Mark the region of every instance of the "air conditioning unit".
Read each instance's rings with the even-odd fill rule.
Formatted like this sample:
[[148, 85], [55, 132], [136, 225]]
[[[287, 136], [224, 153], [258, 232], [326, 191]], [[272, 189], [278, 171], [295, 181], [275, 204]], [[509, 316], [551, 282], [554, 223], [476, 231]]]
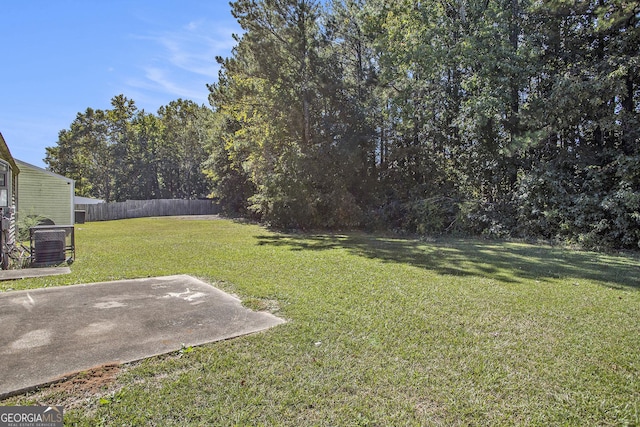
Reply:
[[64, 230], [35, 230], [33, 237], [33, 241], [34, 245], [33, 250], [33, 255], [34, 259], [33, 264], [34, 267], [40, 267], [61, 264], [65, 262], [65, 238], [66, 234]]

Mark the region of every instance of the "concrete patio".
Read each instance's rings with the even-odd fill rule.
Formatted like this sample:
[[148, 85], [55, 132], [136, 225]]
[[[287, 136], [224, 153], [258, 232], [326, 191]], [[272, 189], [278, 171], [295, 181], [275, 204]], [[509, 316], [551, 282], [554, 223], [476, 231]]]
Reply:
[[10, 292], [0, 294], [0, 398], [20, 393], [36, 387], [63, 379], [67, 375], [110, 363], [125, 363], [179, 350], [184, 346], [195, 346], [261, 331], [285, 322], [272, 314], [252, 311], [242, 306], [241, 301], [198, 279], [185, 275], [169, 276]]

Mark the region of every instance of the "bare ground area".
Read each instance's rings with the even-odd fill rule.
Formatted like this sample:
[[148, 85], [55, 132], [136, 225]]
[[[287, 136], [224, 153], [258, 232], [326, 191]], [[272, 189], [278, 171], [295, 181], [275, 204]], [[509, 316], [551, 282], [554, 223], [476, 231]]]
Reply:
[[33, 391], [25, 393], [22, 397], [26, 400], [36, 402], [41, 405], [52, 406], [62, 406], [67, 410], [82, 408], [89, 409], [98, 402], [100, 397], [110, 395], [117, 391], [119, 387], [116, 380], [123, 367], [117, 364], [108, 364], [85, 371], [73, 374], [60, 381], [50, 385], [38, 388]]

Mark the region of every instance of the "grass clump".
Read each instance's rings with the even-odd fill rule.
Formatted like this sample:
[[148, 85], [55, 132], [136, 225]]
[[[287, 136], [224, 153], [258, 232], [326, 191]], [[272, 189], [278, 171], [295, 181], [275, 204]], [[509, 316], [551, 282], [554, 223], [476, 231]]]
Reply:
[[[67, 423], [81, 425], [418, 425], [634, 425], [640, 423], [640, 292], [640, 261], [634, 256], [577, 252], [549, 246], [449, 238], [430, 242], [357, 233], [316, 235], [275, 233], [258, 226], [227, 221], [190, 221], [162, 218], [84, 224], [77, 229], [77, 259], [71, 275], [0, 284], [6, 290], [172, 274], [191, 274], [239, 296], [251, 309], [272, 311], [290, 321], [266, 332], [147, 360], [122, 368], [113, 385], [67, 413]], [[21, 404], [35, 400], [52, 404], [72, 397], [42, 392], [13, 398], [3, 404]]]

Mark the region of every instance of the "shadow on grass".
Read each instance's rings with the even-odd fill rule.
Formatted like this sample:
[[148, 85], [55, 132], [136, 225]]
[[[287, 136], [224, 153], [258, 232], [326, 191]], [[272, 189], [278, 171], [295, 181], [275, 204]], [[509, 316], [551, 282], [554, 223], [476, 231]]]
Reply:
[[627, 288], [640, 289], [640, 260], [634, 255], [623, 256], [586, 252], [549, 246], [519, 243], [450, 238], [428, 242], [412, 239], [382, 237], [360, 233], [342, 235], [314, 235], [298, 234], [268, 235], [258, 236], [259, 245], [270, 245], [286, 247], [296, 251], [325, 251], [335, 249], [345, 249], [357, 255], [389, 262], [405, 264], [434, 271], [444, 275], [485, 277], [506, 282], [520, 282], [524, 280], [546, 281], [567, 278], [599, 281], [606, 286], [618, 289]]

